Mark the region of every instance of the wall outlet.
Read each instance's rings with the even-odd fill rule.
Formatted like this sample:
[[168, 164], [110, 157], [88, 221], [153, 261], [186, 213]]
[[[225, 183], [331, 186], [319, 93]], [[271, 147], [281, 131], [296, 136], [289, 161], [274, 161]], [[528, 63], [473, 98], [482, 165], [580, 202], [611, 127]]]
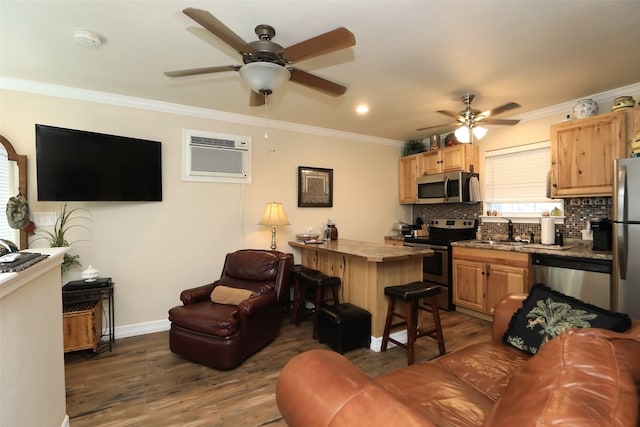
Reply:
[[37, 227], [41, 227], [54, 226], [56, 222], [56, 212], [33, 212], [33, 218], [34, 222]]

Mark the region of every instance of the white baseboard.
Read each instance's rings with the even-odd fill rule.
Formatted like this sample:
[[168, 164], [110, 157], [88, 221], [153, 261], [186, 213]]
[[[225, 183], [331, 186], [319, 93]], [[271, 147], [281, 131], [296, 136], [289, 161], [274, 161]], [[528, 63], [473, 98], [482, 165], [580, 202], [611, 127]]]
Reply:
[[69, 418], [68, 414], [66, 414], [61, 425], [61, 427], [70, 427]]
[[[407, 334], [406, 330], [403, 330], [390, 334], [390, 338], [392, 338], [402, 343], [407, 343]], [[380, 352], [382, 344], [382, 337], [373, 337], [372, 335], [371, 340], [370, 349], [376, 352]], [[391, 348], [397, 346], [393, 343], [389, 341], [387, 348]]]
[[[119, 326], [115, 328], [115, 338], [117, 339], [148, 334], [165, 331], [170, 329], [170, 323], [168, 319], [161, 320], [153, 321], [129, 325]], [[108, 334], [108, 329], [106, 333]]]

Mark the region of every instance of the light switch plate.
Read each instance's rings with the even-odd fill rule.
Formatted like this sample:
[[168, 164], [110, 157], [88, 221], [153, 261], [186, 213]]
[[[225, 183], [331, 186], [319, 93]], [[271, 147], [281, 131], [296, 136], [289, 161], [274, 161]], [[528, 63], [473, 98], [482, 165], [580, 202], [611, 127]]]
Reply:
[[37, 227], [41, 227], [54, 226], [56, 222], [56, 212], [34, 212], [33, 215], [34, 222]]

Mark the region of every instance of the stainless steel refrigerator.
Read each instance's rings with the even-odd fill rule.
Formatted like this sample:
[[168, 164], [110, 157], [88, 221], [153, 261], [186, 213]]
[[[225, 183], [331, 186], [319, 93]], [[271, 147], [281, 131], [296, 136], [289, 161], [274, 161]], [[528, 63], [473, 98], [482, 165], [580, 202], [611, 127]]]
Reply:
[[640, 319], [640, 158], [615, 159], [614, 167], [613, 242], [613, 255], [614, 265], [612, 281], [612, 309], [628, 314], [633, 318]]

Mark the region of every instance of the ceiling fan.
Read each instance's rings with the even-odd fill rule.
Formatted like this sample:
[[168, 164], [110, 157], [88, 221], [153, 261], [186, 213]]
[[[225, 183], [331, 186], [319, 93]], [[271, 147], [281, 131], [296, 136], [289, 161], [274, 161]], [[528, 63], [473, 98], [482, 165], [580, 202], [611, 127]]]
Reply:
[[333, 96], [339, 96], [345, 93], [347, 87], [291, 66], [293, 63], [328, 53], [355, 45], [355, 35], [345, 28], [341, 27], [285, 48], [270, 40], [275, 36], [275, 29], [268, 25], [262, 24], [255, 27], [255, 32], [259, 39], [248, 43], [207, 11], [193, 8], [187, 8], [182, 11], [192, 19], [240, 53], [244, 65], [236, 65], [216, 66], [164, 72], [169, 78], [230, 71], [238, 71], [251, 87], [250, 106], [259, 106], [265, 104], [266, 97], [286, 81], [289, 80]]
[[521, 106], [514, 102], [510, 102], [492, 109], [482, 112], [471, 107], [471, 104], [475, 98], [475, 94], [466, 94], [461, 97], [461, 101], [465, 104], [465, 109], [458, 113], [446, 110], [438, 110], [437, 112], [453, 118], [455, 122], [416, 129], [420, 131], [450, 126], [461, 126], [456, 132], [456, 136], [460, 142], [469, 142], [471, 132], [480, 140], [487, 130], [478, 125], [486, 124], [495, 125], [516, 125], [520, 120], [504, 119], [494, 119], [490, 117], [500, 114]]

